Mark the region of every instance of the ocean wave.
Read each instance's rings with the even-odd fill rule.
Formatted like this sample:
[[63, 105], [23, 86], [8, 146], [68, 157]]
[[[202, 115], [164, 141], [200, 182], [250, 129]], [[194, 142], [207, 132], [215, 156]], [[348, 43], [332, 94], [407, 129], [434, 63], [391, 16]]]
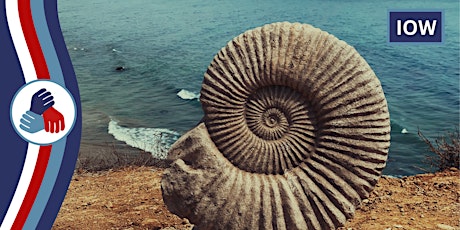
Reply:
[[404, 128], [401, 130], [401, 134], [406, 134], [410, 132], [405, 128]]
[[85, 51], [86, 49], [82, 47], [67, 47], [68, 50], [79, 51]]
[[393, 120], [391, 120], [391, 128], [392, 134], [410, 134], [412, 130], [410, 127], [410, 125], [404, 123], [404, 122]]
[[168, 151], [171, 145], [179, 138], [180, 134], [177, 132], [168, 129], [156, 128], [129, 128], [120, 126], [117, 121], [111, 119], [108, 126], [108, 133], [114, 136], [115, 139], [125, 142], [128, 145], [151, 153], [154, 158], [161, 159], [166, 159]]
[[177, 94], [177, 96], [181, 98], [182, 99], [187, 100], [191, 100], [195, 99], [199, 100], [200, 94], [201, 93], [196, 93], [183, 89], [181, 89]]

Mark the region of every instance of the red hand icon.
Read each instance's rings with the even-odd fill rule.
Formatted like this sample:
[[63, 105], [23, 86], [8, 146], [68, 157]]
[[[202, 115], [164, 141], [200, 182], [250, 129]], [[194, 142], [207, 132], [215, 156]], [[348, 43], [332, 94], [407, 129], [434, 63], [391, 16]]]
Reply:
[[64, 116], [58, 111], [53, 107], [48, 108], [43, 114], [44, 122], [44, 127], [46, 132], [57, 133], [64, 130], [65, 127]]

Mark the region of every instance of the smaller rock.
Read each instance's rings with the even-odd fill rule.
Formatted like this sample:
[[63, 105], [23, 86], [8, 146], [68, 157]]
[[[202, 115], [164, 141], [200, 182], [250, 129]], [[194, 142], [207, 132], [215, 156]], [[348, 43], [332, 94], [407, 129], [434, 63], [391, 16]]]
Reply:
[[398, 228], [403, 228], [403, 226], [401, 225], [395, 225], [392, 227], [396, 228], [400, 229]]
[[190, 224], [188, 219], [184, 218], [183, 217], [181, 224], [185, 224], [183, 225], [187, 224]]
[[109, 209], [112, 209], [114, 207], [112, 202], [110, 201], [108, 201], [104, 206]]

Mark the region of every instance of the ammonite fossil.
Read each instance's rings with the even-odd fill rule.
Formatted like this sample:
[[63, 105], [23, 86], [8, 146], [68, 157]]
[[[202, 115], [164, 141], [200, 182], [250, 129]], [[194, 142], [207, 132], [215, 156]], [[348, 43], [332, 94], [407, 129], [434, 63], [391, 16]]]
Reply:
[[168, 156], [173, 162], [170, 168], [165, 171], [162, 181], [163, 198], [169, 210], [178, 215], [189, 219], [197, 229], [334, 229], [353, 216], [355, 209], [374, 187], [386, 163], [390, 139], [390, 121], [386, 100], [379, 81], [370, 67], [355, 49], [332, 35], [306, 24], [282, 22], [267, 25], [247, 31], [230, 41], [214, 58], [205, 74], [200, 99], [205, 115], [203, 122], [180, 138], [171, 148]]

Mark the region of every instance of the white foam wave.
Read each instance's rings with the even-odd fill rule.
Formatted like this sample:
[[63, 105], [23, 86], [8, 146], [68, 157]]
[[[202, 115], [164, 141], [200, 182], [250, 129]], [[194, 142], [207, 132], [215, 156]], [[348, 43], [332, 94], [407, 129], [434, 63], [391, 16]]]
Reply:
[[199, 100], [200, 95], [199, 93], [195, 93], [184, 89], [181, 89], [177, 94], [177, 96], [185, 100], [190, 100], [197, 99]]
[[177, 132], [168, 129], [154, 128], [129, 128], [120, 126], [117, 121], [111, 119], [108, 126], [108, 133], [113, 135], [115, 139], [125, 142], [128, 145], [133, 147], [138, 148], [151, 153], [154, 158], [161, 159], [166, 159], [168, 151], [171, 145], [179, 138], [180, 134]]
[[85, 48], [79, 47], [73, 47], [73, 50], [76, 51], [85, 51]]

